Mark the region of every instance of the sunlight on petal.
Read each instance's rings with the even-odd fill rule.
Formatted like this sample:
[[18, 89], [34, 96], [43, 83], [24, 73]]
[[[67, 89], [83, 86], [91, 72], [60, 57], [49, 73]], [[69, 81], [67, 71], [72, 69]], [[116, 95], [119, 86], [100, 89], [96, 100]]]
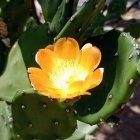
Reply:
[[88, 43], [84, 45], [81, 50], [82, 50], [80, 62], [79, 61], [80, 65], [81, 65], [88, 70], [92, 71], [97, 68], [97, 67], [99, 64], [101, 60], [101, 54], [100, 50], [96, 47], [92, 46], [92, 44]]
[[96, 47], [92, 46], [92, 44], [88, 43], [83, 46], [81, 50], [79, 50], [79, 46], [76, 40], [72, 38], [61, 38], [53, 45], [49, 45], [44, 49], [40, 49], [37, 53], [35, 58], [37, 63], [39, 64], [40, 68], [38, 68], [32, 67], [28, 68], [29, 78], [33, 87], [38, 93], [42, 95], [47, 96], [50, 98], [56, 99], [60, 101], [64, 101], [68, 99], [78, 98], [82, 95], [90, 95], [89, 91], [88, 90], [97, 86], [102, 82], [103, 76], [103, 69], [101, 68], [96, 69], [98, 66], [101, 60], [101, 54], [100, 50]]
[[84, 85], [83, 81], [77, 81], [71, 84], [70, 85], [69, 89], [70, 87], [70, 93], [73, 93], [80, 92], [79, 88], [80, 90], [81, 88], [81, 92]]
[[88, 75], [85, 81], [85, 87], [89, 89], [91, 89], [97, 86], [102, 82], [103, 76], [103, 68], [98, 68], [100, 69], [95, 70], [92, 74]]
[[40, 65], [41, 69], [51, 71], [51, 69], [52, 69], [54, 65], [57, 65], [55, 64], [59, 61], [56, 59], [58, 59], [55, 53], [49, 49], [45, 48], [47, 49], [41, 49], [37, 52], [36, 57], [36, 62]]
[[56, 52], [56, 53], [60, 58], [65, 59], [76, 59], [77, 55], [78, 56], [80, 49], [79, 51], [79, 46], [78, 44], [74, 39], [70, 38], [62, 38], [58, 40], [57, 40], [56, 44], [55, 42], [54, 52]]

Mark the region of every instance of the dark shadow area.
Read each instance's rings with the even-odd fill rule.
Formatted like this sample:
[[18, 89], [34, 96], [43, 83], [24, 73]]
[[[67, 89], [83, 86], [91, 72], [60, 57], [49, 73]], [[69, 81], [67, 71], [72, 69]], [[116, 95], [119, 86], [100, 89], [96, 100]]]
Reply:
[[[105, 102], [109, 92], [111, 89], [113, 85], [116, 71], [116, 60], [115, 53], [117, 52], [118, 44], [118, 38], [120, 34], [121, 33], [115, 30], [113, 30], [103, 35], [88, 38], [84, 44], [89, 42], [96, 46], [101, 50], [102, 58], [101, 62], [99, 66], [99, 67], [104, 68], [104, 77], [102, 83], [97, 87], [93, 89], [89, 90], [89, 92], [93, 95], [89, 96], [84, 96], [75, 104], [75, 108], [78, 113], [80, 116], [84, 116], [89, 114], [93, 114], [99, 111], [103, 106]], [[108, 39], [110, 41], [109, 43], [113, 45], [108, 45]], [[113, 35], [113, 39], [112, 37]], [[86, 101], [86, 105], [85, 103]], [[111, 47], [112, 46], [114, 47]]]

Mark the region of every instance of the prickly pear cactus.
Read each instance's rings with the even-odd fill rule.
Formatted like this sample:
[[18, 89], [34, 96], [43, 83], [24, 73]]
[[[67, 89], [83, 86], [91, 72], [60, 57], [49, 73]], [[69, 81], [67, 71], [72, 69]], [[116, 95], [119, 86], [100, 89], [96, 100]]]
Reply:
[[[131, 37], [128, 33], [121, 33], [118, 38], [114, 39], [112, 43], [117, 42], [115, 43], [119, 45], [114, 45], [114, 48], [106, 48], [108, 47], [106, 43], [103, 38], [98, 42], [97, 43], [101, 48], [102, 51], [106, 51], [103, 49], [105, 48], [109, 51], [111, 55], [107, 56], [104, 52], [104, 57], [102, 64], [105, 69], [104, 75], [104, 79], [101, 85], [94, 90], [94, 88], [91, 92], [93, 93], [93, 98], [91, 97], [84, 98], [77, 103], [76, 108], [80, 114], [79, 119], [89, 123], [91, 124], [95, 124], [100, 121], [102, 121], [112, 114], [116, 112], [116, 110], [120, 108], [124, 105], [131, 95], [139, 79], [139, 75], [137, 69], [139, 66], [138, 61], [139, 63], [139, 50], [138, 45], [135, 41], [135, 39]], [[81, 108], [83, 102], [87, 102], [88, 103], [82, 107], [84, 108]], [[111, 34], [109, 35], [103, 36], [108, 39], [112, 33], [109, 33]], [[101, 102], [98, 105], [97, 102]], [[110, 71], [112, 71], [111, 75]]]
[[[0, 40], [0, 131], [0, 139], [5, 140], [80, 140], [85, 138], [85, 136], [94, 132], [99, 122], [108, 119], [118, 111], [129, 99], [140, 77], [140, 48], [133, 37], [130, 36], [130, 34], [114, 30], [106, 33], [103, 30], [103, 26], [106, 20], [107, 20], [114, 16], [110, 15], [112, 10], [112, 5], [117, 7], [116, 9], [122, 5], [117, 5], [115, 0], [110, 3], [104, 0], [86, 0], [81, 7], [77, 7], [78, 3], [78, 0], [38, 0], [41, 6], [45, 21], [45, 24], [38, 24], [36, 14], [36, 8], [33, 1], [24, 1], [20, 0], [17, 2], [13, 0], [8, 1], [2, 0], [0, 3], [0, 14], [8, 28], [8, 34], [6, 37], [10, 38], [12, 48], [10, 50], [6, 48], [4, 42]], [[86, 43], [91, 43], [96, 46], [101, 50], [102, 58], [99, 67], [104, 67], [103, 81], [99, 86], [88, 91], [92, 94], [89, 96], [83, 96], [77, 99], [63, 101], [55, 100], [39, 94], [37, 92], [32, 86], [27, 73], [27, 68], [32, 67], [38, 67], [35, 61], [35, 55], [38, 50], [46, 47], [47, 45], [55, 43], [55, 41], [63, 37], [72, 37], [76, 39], [81, 47]], [[127, 1], [122, 1], [123, 7], [115, 16], [119, 16], [124, 10], [125, 5], [124, 4]], [[107, 16], [103, 15], [103, 10], [108, 10]], [[9, 51], [8, 56], [4, 55]], [[18, 9], [16, 11], [12, 9]]]
[[7, 140], [12, 138], [11, 128], [12, 118], [11, 120], [11, 115], [10, 106], [4, 101], [0, 101], [0, 115], [1, 113], [0, 118], [0, 125], [1, 129], [0, 134], [0, 138], [4, 140]]
[[57, 139], [63, 139], [69, 137], [76, 127], [76, 117], [71, 107], [60, 104], [57, 102], [44, 97], [33, 93], [30, 94], [25, 91], [22, 94], [22, 96], [17, 95], [14, 100], [12, 104], [12, 110], [13, 118], [15, 121], [13, 124], [13, 128], [15, 132], [16, 135], [22, 139], [39, 139], [43, 140], [50, 139], [54, 140]]

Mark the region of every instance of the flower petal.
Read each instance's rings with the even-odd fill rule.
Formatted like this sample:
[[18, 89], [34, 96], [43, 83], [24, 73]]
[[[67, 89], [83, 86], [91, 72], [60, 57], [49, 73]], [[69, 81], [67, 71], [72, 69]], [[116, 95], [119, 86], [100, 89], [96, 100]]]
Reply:
[[45, 91], [47, 88], [48, 82], [47, 78], [48, 79], [45, 75], [44, 77], [44, 74], [38, 74], [40, 75], [33, 74], [29, 74], [29, 78], [33, 87], [38, 91]]
[[92, 44], [88, 43], [84, 45], [81, 50], [82, 50], [81, 54], [81, 58], [79, 64], [80, 62], [80, 65], [84, 67], [86, 69], [88, 70], [86, 71], [92, 71], [97, 68], [97, 67], [99, 64], [101, 60], [101, 54], [100, 50], [96, 47], [93, 47]]
[[47, 49], [51, 49], [50, 50], [54, 51], [54, 45], [49, 45], [45, 48]]
[[[84, 85], [82, 84], [84, 84], [83, 81], [75, 81], [77, 82], [72, 82], [74, 83], [70, 84], [69, 89], [70, 94], [71, 93], [80, 92], [82, 89]], [[77, 94], [78, 94], [79, 93], [77, 93]]]
[[29, 69], [28, 67], [28, 73], [32, 74], [41, 75], [42, 74], [42, 70], [38, 68], [34, 67], [30, 67]]
[[38, 91], [46, 91], [49, 87], [50, 80], [48, 76], [43, 72], [44, 71], [38, 68], [30, 67], [32, 68], [28, 68], [29, 78], [33, 87]]
[[85, 88], [86, 88], [88, 89], [86, 90], [91, 89], [97, 86], [102, 82], [103, 76], [103, 68], [99, 68], [92, 73], [93, 74], [88, 75], [84, 83], [85, 83]]
[[40, 66], [43, 70], [50, 71], [51, 71], [51, 70], [58, 62], [58, 58], [54, 52], [49, 49], [45, 48], [47, 49], [41, 49], [37, 52], [36, 57], [36, 61]]
[[[54, 99], [59, 99], [63, 98], [61, 94], [63, 92], [61, 90], [55, 89], [52, 88], [53, 89], [49, 88], [51, 89], [48, 89], [45, 91], [39, 93], [45, 96], [49, 96], [47, 97]], [[47, 93], [47, 94], [46, 95], [46, 93]]]
[[90, 93], [83, 90], [84, 86], [84, 82], [82, 81], [77, 81], [75, 82], [71, 84], [70, 83], [69, 92], [70, 92], [67, 96], [67, 98], [71, 99], [82, 95], [90, 95]]
[[50, 98], [54, 98], [58, 99], [56, 98], [61, 98], [61, 95], [62, 91], [58, 89], [56, 89], [50, 84], [52, 84], [50, 79], [49, 78], [45, 73], [44, 71], [38, 68], [37, 68], [32, 67], [28, 68], [28, 73], [30, 73], [29, 76], [29, 78], [33, 87], [36, 89], [34, 90], [37, 90], [39, 94], [50, 97]]
[[67, 99], [71, 99], [79, 97], [82, 95], [91, 95], [91, 93], [90, 92], [82, 91], [84, 92], [79, 92], [71, 93], [67, 98]]
[[60, 39], [55, 43], [54, 52], [56, 52], [56, 53], [60, 58], [65, 59], [76, 59], [79, 54], [79, 50], [80, 52], [79, 47], [79, 46], [76, 40], [71, 38], [62, 38]]
[[96, 69], [100, 62], [101, 58], [101, 53], [99, 49], [95, 47], [94, 47], [89, 43], [83, 46], [84, 47], [80, 50], [79, 51], [79, 46], [76, 40], [71, 38], [61, 38], [53, 45], [48, 45], [45, 49], [41, 49], [37, 52], [36, 57], [36, 62], [39, 64], [40, 68], [36, 68], [32, 67], [28, 69], [29, 77], [31, 83], [35, 90], [37, 90], [39, 94], [47, 96], [50, 98], [58, 99], [59, 101], [63, 101], [67, 99], [71, 99], [76, 97], [80, 97], [82, 95], [90, 95], [90, 94], [87, 90], [96, 86], [100, 84], [102, 80], [103, 76], [102, 69], [98, 69], [93, 72], [94, 69]]
[[40, 73], [39, 75], [33, 74], [29, 74], [29, 78], [33, 87], [36, 89], [34, 90], [37, 90], [39, 94], [50, 97], [51, 98], [61, 98], [61, 95], [59, 93], [61, 92], [57, 92], [57, 90], [53, 88], [49, 81], [49, 80], [46, 75]]

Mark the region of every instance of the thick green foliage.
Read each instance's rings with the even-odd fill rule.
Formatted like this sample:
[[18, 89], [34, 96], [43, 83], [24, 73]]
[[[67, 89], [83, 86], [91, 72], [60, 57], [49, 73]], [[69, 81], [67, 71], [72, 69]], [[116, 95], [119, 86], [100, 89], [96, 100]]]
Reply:
[[49, 21], [47, 22], [51, 22], [55, 14], [56, 13], [58, 8], [61, 3], [62, 0], [38, 0], [42, 8], [45, 20], [47, 21], [45, 22]]
[[[9, 36], [12, 44], [14, 44], [9, 53], [7, 60], [7, 64], [5, 67], [5, 56], [3, 52], [6, 52], [4, 44], [0, 42], [0, 100], [0, 139], [5, 140], [54, 140], [62, 139], [69, 140], [79, 140], [84, 138], [86, 134], [89, 134], [93, 132], [97, 126], [98, 122], [106, 119], [112, 123], [112, 119], [108, 119], [111, 116], [128, 100], [132, 93], [139, 78], [140, 70], [140, 60], [139, 58], [140, 50], [134, 39], [129, 34], [112, 31], [103, 35], [94, 37], [90, 37], [91, 35], [100, 35], [103, 31], [103, 26], [106, 20], [118, 17], [125, 10], [126, 0], [122, 0], [119, 4], [116, 0], [112, 0], [108, 5], [107, 10], [108, 12], [106, 16], [100, 11], [105, 9], [106, 0], [86, 0], [81, 8], [77, 9], [78, 0], [38, 0], [42, 8], [46, 23], [38, 25], [33, 17], [30, 16], [33, 1], [21, 0], [17, 1], [13, 0], [8, 1], [4, 0], [0, 0], [0, 15], [8, 25]], [[85, 43], [90, 42], [99, 47], [102, 53], [102, 60], [100, 66], [104, 68], [104, 75], [102, 83], [96, 88], [89, 91], [93, 94], [90, 96], [83, 96], [78, 102], [72, 101], [62, 103], [37, 94], [32, 87], [28, 78], [27, 69], [29, 67], [36, 66], [35, 55], [38, 50], [45, 47], [50, 44], [53, 44], [55, 39], [59, 39], [61, 37], [74, 37], [80, 43], [80, 47]], [[26, 30], [23, 34], [23, 27]], [[113, 11], [117, 8], [117, 12]], [[88, 124], [96, 124], [91, 126]], [[14, 42], [18, 39], [18, 42]]]
[[92, 23], [92, 25], [91, 23], [89, 27], [86, 27], [88, 28], [84, 31], [85, 32], [81, 34], [78, 40], [80, 41], [78, 42], [82, 42], [85, 41], [86, 38], [93, 35], [94, 36], [96, 36], [104, 33], [103, 27], [106, 20], [105, 16], [104, 16], [101, 12], [99, 16], [98, 14], [98, 18], [97, 16]]
[[[99, 14], [102, 8], [103, 9], [105, 5], [105, 0], [93, 0], [95, 1], [88, 0], [90, 1], [85, 1], [85, 2], [81, 8], [71, 16], [71, 17], [60, 32], [56, 37], [55, 39], [57, 39], [61, 37], [68, 37], [68, 36], [76, 38], [78, 41], [79, 39], [80, 35], [84, 33], [84, 32], [91, 23], [96, 19]], [[81, 44], [83, 40], [80, 40], [80, 42]]]
[[48, 32], [48, 27], [45, 25], [39, 25], [41, 26], [37, 26], [30, 29], [22, 35], [19, 41], [19, 46], [18, 43], [16, 43], [11, 50], [8, 57], [7, 64], [7, 65], [3, 74], [1, 75], [0, 80], [0, 91], [2, 91], [0, 94], [0, 98], [4, 99], [11, 102], [17, 91], [21, 91], [25, 89], [31, 88], [31, 87], [27, 74], [26, 67], [33, 66], [35, 65], [35, 51], [36, 53], [38, 49], [44, 47], [49, 44], [53, 40], [53, 36], [49, 35]]
[[70, 0], [66, 1], [68, 0], [63, 0], [58, 8], [58, 9], [55, 15], [54, 16], [54, 17], [51, 23], [50, 24], [50, 28], [51, 32], [56, 33], [54, 34], [58, 34], [62, 28], [63, 28], [65, 24], [71, 16], [73, 11], [73, 7], [72, 7], [74, 3], [74, 0]]
[[[139, 58], [139, 53], [136, 47], [136, 43], [134, 38], [132, 38], [129, 34], [125, 33], [123, 33], [119, 36], [118, 45], [118, 50], [116, 53], [119, 55], [117, 56], [116, 57], [116, 72], [114, 82], [109, 93], [106, 93], [104, 89], [103, 88], [100, 92], [107, 95], [106, 101], [105, 102], [99, 111], [95, 112], [94, 113], [90, 112], [88, 114], [81, 116], [79, 116], [79, 119], [88, 123], [93, 124], [94, 124], [102, 120], [107, 118], [112, 114], [116, 112], [116, 110], [120, 108], [123, 103], [124, 105], [131, 95], [139, 79], [139, 76], [137, 70]], [[89, 110], [94, 110], [94, 107], [96, 106], [90, 106], [91, 109]], [[101, 98], [99, 99], [95, 99], [99, 102], [101, 102]], [[93, 91], [93, 94], [98, 94], [98, 93]], [[103, 84], [99, 85], [102, 87]], [[114, 71], [112, 68], [112, 72]], [[104, 67], [105, 69], [107, 68], [105, 67]], [[108, 82], [108, 80], [105, 81]]]
[[[115, 54], [117, 50], [118, 44], [118, 38], [120, 33], [116, 31], [111, 31], [104, 35], [89, 38], [86, 42], [90, 42], [94, 45], [98, 46], [100, 48], [102, 55], [101, 63], [99, 67], [103, 67], [104, 69], [104, 74], [102, 83], [97, 87], [89, 91], [93, 94], [90, 96], [83, 96], [80, 101], [75, 104], [76, 109], [81, 116], [95, 113], [101, 109], [104, 104], [108, 94], [112, 87], [114, 81], [115, 75], [116, 63], [116, 59]], [[109, 43], [108, 45], [108, 41], [109, 39]], [[86, 103], [86, 104], [83, 103], [87, 102]], [[109, 45], [110, 44], [112, 45]]]

